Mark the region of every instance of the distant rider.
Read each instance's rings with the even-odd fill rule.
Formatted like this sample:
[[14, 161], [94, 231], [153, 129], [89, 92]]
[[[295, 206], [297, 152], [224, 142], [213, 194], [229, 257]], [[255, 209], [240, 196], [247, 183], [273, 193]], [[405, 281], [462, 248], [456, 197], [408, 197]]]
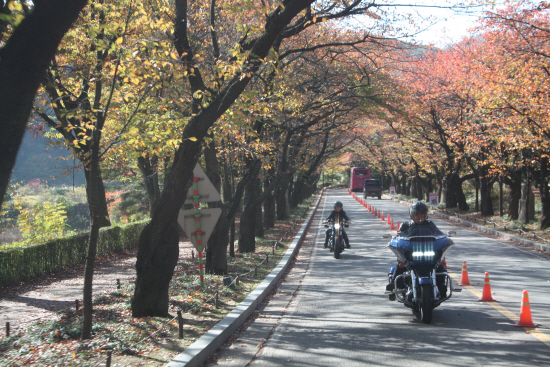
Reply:
[[[343, 205], [341, 201], [337, 201], [334, 205], [334, 209], [331, 213], [327, 218], [326, 221], [330, 221], [334, 222], [337, 215], [346, 222], [350, 222], [350, 220], [346, 213], [343, 209]], [[344, 240], [346, 249], [350, 249], [349, 240], [345, 231], [342, 227], [342, 236]], [[326, 231], [324, 246], [326, 248], [328, 247], [328, 243], [331, 233], [331, 228], [329, 227]]]
[[[411, 221], [402, 224], [396, 236], [406, 236], [412, 226], [429, 226], [433, 233], [439, 231], [435, 223], [428, 219], [428, 208], [426, 204], [420, 201], [417, 201], [410, 206], [409, 212]], [[399, 275], [403, 274], [407, 270], [404, 264], [398, 264], [393, 274], [391, 282], [386, 286], [386, 290], [390, 291], [394, 290], [395, 278]], [[437, 276], [436, 282], [438, 286], [442, 298], [446, 297], [447, 288], [445, 284], [440, 282], [445, 280], [444, 276]], [[397, 283], [399, 292], [405, 288], [402, 278]], [[447, 271], [441, 264], [435, 272], [442, 272]], [[390, 300], [395, 300], [395, 293], [389, 295]]]

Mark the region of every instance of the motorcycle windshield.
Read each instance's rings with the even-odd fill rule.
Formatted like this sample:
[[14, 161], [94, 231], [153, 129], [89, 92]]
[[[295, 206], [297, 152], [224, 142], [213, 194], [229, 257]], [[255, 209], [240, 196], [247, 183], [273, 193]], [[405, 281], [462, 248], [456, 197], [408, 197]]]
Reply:
[[397, 256], [399, 261], [410, 264], [433, 263], [440, 261], [448, 249], [453, 246], [453, 242], [432, 223], [429, 225], [414, 225], [408, 228], [408, 230], [394, 237], [389, 246]]
[[400, 232], [396, 238], [404, 240], [412, 240], [419, 237], [435, 237], [435, 239], [442, 238], [446, 237], [446, 235], [438, 229], [435, 225], [431, 223], [430, 225], [413, 225], [408, 228], [405, 232]]

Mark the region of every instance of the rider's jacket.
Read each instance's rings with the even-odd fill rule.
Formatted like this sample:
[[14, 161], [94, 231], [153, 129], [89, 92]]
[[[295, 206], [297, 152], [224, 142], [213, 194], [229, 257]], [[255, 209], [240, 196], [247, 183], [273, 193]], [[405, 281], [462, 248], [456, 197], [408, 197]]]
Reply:
[[336, 210], [333, 210], [329, 216], [327, 217], [326, 221], [330, 221], [328, 220], [334, 221], [337, 214], [338, 214], [340, 218], [344, 219], [346, 221], [350, 221], [349, 217], [347, 216], [345, 211], [343, 209], [339, 212], [336, 212]]
[[434, 232], [440, 232], [435, 224], [435, 223], [428, 219], [424, 220], [421, 224], [415, 224], [415, 222], [411, 220], [408, 222], [406, 222], [401, 225], [397, 234], [399, 236], [406, 236], [406, 234], [412, 226], [429, 226], [432, 230]]

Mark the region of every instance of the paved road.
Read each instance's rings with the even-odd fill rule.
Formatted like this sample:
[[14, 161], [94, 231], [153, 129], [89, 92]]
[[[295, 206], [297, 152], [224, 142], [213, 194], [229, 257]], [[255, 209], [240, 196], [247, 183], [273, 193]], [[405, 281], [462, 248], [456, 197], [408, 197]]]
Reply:
[[[321, 202], [321, 211], [310, 229], [317, 234], [314, 247], [309, 250], [303, 249], [308, 264], [301, 267], [298, 274], [290, 274], [286, 279], [299, 278], [283, 316], [270, 324], [271, 332], [259, 350], [254, 343], [254, 338], [262, 326], [260, 316], [239, 338], [254, 345], [250, 347], [236, 343], [219, 353], [218, 365], [245, 366], [243, 355], [245, 349], [252, 360], [251, 366], [482, 366], [550, 366], [550, 271], [548, 257], [522, 247], [501, 241], [437, 218], [431, 217], [441, 230], [456, 230], [455, 245], [447, 255], [449, 269], [458, 281], [463, 261], [467, 261], [470, 281], [472, 285], [435, 309], [432, 324], [426, 325], [416, 319], [411, 310], [396, 302], [390, 302], [383, 293], [387, 279], [387, 270], [395, 264], [395, 258], [381, 235], [389, 232], [389, 226], [371, 214], [344, 190], [330, 190]], [[320, 219], [327, 217], [335, 200], [341, 200], [353, 224], [347, 231], [353, 249], [344, 251], [340, 260], [336, 260], [322, 245], [325, 230]], [[523, 289], [529, 290], [533, 320], [542, 326], [535, 330], [513, 327], [518, 320]], [[408, 207], [388, 200], [369, 199], [369, 203], [391, 215], [395, 222], [408, 220]], [[496, 303], [479, 302], [483, 285], [483, 275], [486, 270], [490, 273], [492, 292]], [[285, 293], [284, 285], [280, 292]]]

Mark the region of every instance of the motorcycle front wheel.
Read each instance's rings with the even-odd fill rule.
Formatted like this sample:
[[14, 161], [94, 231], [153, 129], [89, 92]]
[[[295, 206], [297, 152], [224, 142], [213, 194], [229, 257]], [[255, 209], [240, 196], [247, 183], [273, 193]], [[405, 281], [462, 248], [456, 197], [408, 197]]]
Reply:
[[422, 285], [421, 290], [422, 295], [421, 296], [421, 301], [422, 301], [420, 309], [421, 313], [421, 319], [423, 323], [427, 324], [431, 323], [432, 318], [433, 304], [432, 300], [433, 294], [432, 285]]
[[342, 247], [341, 238], [337, 237], [339, 238], [336, 238], [334, 246], [334, 258], [339, 259]]

